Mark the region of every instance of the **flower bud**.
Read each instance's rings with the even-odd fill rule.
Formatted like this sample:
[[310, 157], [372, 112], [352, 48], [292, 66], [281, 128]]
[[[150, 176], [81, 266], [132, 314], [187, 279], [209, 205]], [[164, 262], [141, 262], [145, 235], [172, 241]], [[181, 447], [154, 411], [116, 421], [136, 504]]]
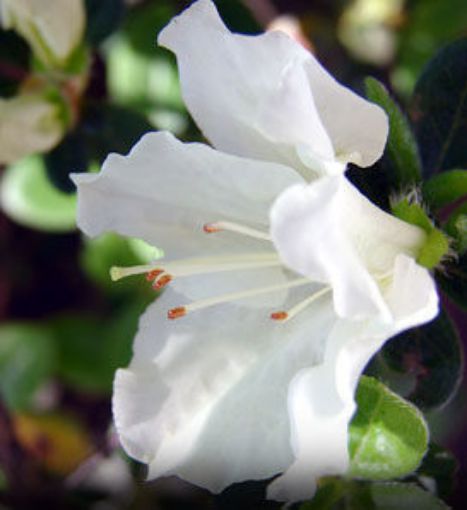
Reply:
[[82, 40], [85, 26], [85, 12], [82, 0], [0, 0], [0, 15], [2, 24], [6, 29], [10, 28], [15, 30], [28, 41], [35, 54], [45, 65], [55, 67], [63, 65]]
[[43, 94], [35, 93], [23, 93], [13, 98], [5, 99], [0, 98], [0, 164], [9, 164], [31, 153], [47, 151], [56, 145], [64, 134], [66, 127], [63, 116], [63, 104], [48, 98]]

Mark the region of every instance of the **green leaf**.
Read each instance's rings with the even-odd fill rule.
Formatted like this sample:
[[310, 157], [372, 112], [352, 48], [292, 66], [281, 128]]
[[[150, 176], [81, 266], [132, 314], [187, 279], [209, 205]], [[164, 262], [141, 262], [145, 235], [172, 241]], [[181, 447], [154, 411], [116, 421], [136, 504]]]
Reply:
[[449, 170], [436, 175], [432, 177], [422, 185], [423, 197], [427, 204], [434, 210], [438, 209], [451, 203], [467, 195], [467, 170]]
[[449, 508], [444, 502], [437, 498], [429, 492], [422, 489], [414, 484], [392, 482], [390, 483], [377, 483], [371, 484], [370, 490], [374, 507], [374, 510], [448, 510]]
[[55, 348], [52, 336], [48, 329], [39, 325], [22, 323], [22, 324], [9, 323], [0, 326], [0, 389], [2, 397], [10, 408], [17, 410], [25, 410], [29, 408], [35, 393], [44, 382], [50, 377], [55, 366]]
[[320, 480], [318, 489], [312, 500], [304, 503], [299, 507], [299, 510], [332, 510], [338, 502], [342, 500], [345, 495], [348, 484], [343, 480], [336, 478], [329, 478]]
[[426, 482], [427, 479], [435, 484], [436, 490], [436, 494], [443, 498], [447, 497], [451, 494], [455, 481], [455, 476], [458, 470], [459, 465], [455, 457], [448, 451], [435, 444], [430, 444], [429, 450], [416, 474], [418, 479]]
[[106, 395], [111, 393], [114, 375], [117, 368], [126, 366], [130, 362], [133, 341], [139, 318], [147, 305], [147, 301], [139, 299], [123, 307], [116, 308], [112, 314], [111, 320], [103, 320], [94, 316], [73, 315], [65, 316], [55, 320], [53, 324], [53, 329], [59, 354], [58, 373], [66, 383], [83, 392]]
[[83, 172], [87, 171], [89, 164], [88, 156], [83, 137], [77, 132], [68, 134], [58, 146], [44, 156], [47, 174], [52, 184], [59, 190], [65, 193], [71, 193], [77, 189], [68, 175], [72, 172]]
[[391, 179], [393, 186], [399, 189], [403, 188], [420, 181], [421, 177], [421, 164], [417, 145], [409, 124], [407, 119], [399, 107], [390, 96], [384, 85], [374, 78], [369, 77], [365, 79], [366, 96], [371, 101], [381, 106], [386, 112], [389, 118], [389, 124], [390, 128], [387, 146], [387, 150], [391, 161], [394, 173]]
[[38, 156], [31, 156], [6, 169], [3, 179], [0, 197], [0, 204], [4, 212], [17, 222], [25, 226], [49, 232], [67, 232], [75, 229], [76, 197], [69, 195], [58, 190], [52, 185], [47, 177], [43, 159]]
[[397, 30], [399, 51], [395, 60], [396, 68], [392, 76], [393, 83], [398, 86], [398, 90], [410, 96], [422, 69], [439, 48], [465, 35], [465, 28], [467, 24], [467, 3], [463, 0], [451, 0], [447, 1], [433, 0], [418, 0], [405, 3], [404, 14], [410, 22], [405, 23]]
[[133, 9], [129, 12], [121, 31], [121, 34], [128, 40], [135, 51], [141, 55], [145, 55], [152, 58], [157, 50], [156, 43], [156, 39], [157, 35], [168, 22], [177, 14], [177, 10], [174, 5], [170, 0], [159, 0], [156, 2], [148, 2]]
[[409, 330], [391, 339], [382, 349], [381, 356], [393, 370], [409, 374], [415, 379], [411, 392], [403, 396], [424, 410], [428, 410], [439, 407], [446, 404], [454, 395], [459, 385], [463, 371], [463, 359], [461, 346], [457, 332], [447, 314], [443, 310], [437, 319], [423, 326]]
[[467, 167], [467, 153], [465, 149], [465, 141], [467, 137], [467, 70], [465, 63], [467, 59], [467, 37], [444, 48], [430, 61], [421, 76], [416, 86], [412, 104], [412, 117], [415, 122], [415, 128], [423, 162], [425, 175], [430, 176], [443, 170]]
[[302, 504], [298, 510], [447, 510], [448, 508], [443, 502], [428, 491], [424, 490], [414, 483], [392, 482], [379, 482], [373, 483], [332, 478], [320, 480], [319, 489], [313, 499]]
[[451, 212], [448, 220], [445, 225], [445, 230], [456, 242], [454, 247], [456, 252], [460, 255], [464, 254], [467, 250], [467, 201], [458, 206], [454, 211]]
[[426, 452], [428, 444], [428, 429], [422, 415], [417, 409], [373, 378], [362, 376], [356, 395], [358, 410], [349, 427], [350, 476], [360, 478], [372, 480], [384, 480], [404, 476], [414, 471], [420, 464]]
[[123, 0], [85, 0], [86, 13], [87, 17], [86, 31], [85, 38], [91, 45], [96, 46], [102, 42], [107, 37], [118, 28], [123, 19], [125, 11], [125, 6]]
[[[86, 110], [82, 125], [80, 126], [88, 152], [89, 159], [102, 163], [110, 152], [117, 152], [121, 154], [127, 154], [135, 143], [147, 132], [153, 130], [152, 126], [148, 122], [142, 115], [129, 109], [110, 104], [92, 105]], [[73, 171], [72, 167], [69, 171]]]
[[436, 228], [427, 215], [422, 206], [416, 203], [412, 203], [407, 199], [403, 199], [398, 202], [391, 204], [391, 208], [394, 215], [405, 222], [415, 225], [423, 229], [427, 235], [423, 245], [419, 250], [417, 258], [417, 262], [424, 267], [431, 269], [437, 266], [449, 251], [449, 241], [446, 235], [440, 230]]
[[144, 294], [153, 296], [155, 294], [142, 276], [129, 277], [117, 282], [113, 282], [110, 277], [109, 271], [112, 266], [128, 266], [146, 263], [153, 259], [157, 258], [157, 251], [153, 247], [152, 251], [147, 244], [144, 249], [136, 240], [123, 238], [115, 234], [108, 233], [95, 239], [85, 239], [84, 247], [80, 255], [80, 261], [83, 268], [87, 275], [103, 289], [111, 292], [112, 295], [127, 294], [130, 292]]

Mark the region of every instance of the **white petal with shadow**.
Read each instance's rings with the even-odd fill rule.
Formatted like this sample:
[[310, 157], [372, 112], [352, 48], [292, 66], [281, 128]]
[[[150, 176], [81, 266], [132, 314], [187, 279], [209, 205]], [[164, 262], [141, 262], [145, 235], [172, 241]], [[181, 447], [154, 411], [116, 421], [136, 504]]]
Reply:
[[153, 245], [163, 247], [166, 257], [173, 258], [195, 256], [227, 252], [262, 251], [271, 247], [269, 242], [250, 239], [235, 233], [203, 234], [202, 229], [204, 223], [220, 220], [226, 220], [243, 223], [267, 231], [269, 208], [276, 197], [286, 187], [303, 179], [293, 170], [278, 164], [254, 161], [221, 153], [205, 145], [197, 143], [184, 144], [165, 131], [146, 134], [136, 145], [128, 156], [109, 155], [100, 174], [74, 174], [73, 179], [78, 187], [78, 225], [87, 235], [96, 236], [108, 231], [113, 231], [122, 235], [141, 238]]

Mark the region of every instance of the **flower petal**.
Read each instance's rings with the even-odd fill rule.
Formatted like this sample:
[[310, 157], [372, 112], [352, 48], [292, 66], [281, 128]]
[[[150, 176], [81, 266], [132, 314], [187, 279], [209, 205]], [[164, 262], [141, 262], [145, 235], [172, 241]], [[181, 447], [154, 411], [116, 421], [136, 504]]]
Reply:
[[335, 320], [331, 299], [322, 299], [315, 303], [309, 313], [301, 314], [287, 324], [279, 324], [269, 319], [267, 315], [238, 306], [224, 305], [202, 312], [196, 312], [176, 322], [166, 321], [164, 310], [177, 304], [180, 297], [168, 289], [156, 304], [151, 306], [142, 318], [134, 349], [134, 357], [130, 367], [117, 373], [114, 390], [114, 416], [122, 444], [130, 455], [150, 465], [150, 477], [174, 474], [216, 492], [235, 482], [267, 478], [284, 470], [293, 460], [287, 411], [287, 387], [296, 373], [304, 368], [321, 362], [326, 337]]
[[364, 99], [341, 85], [314, 59], [310, 59], [304, 64], [313, 92], [314, 100], [324, 126], [332, 141], [335, 153], [339, 160], [350, 162], [362, 167], [370, 166], [380, 158], [384, 150], [389, 130], [388, 119], [384, 111], [378, 106]]
[[359, 377], [365, 366], [387, 339], [408, 328], [423, 324], [435, 317], [438, 311], [438, 300], [434, 283], [427, 270], [417, 265], [412, 258], [400, 254], [395, 260], [394, 277], [390, 287], [384, 292], [395, 321], [388, 323], [375, 318], [365, 321], [352, 321], [344, 319], [337, 321], [328, 338], [324, 360], [321, 365], [305, 369], [298, 373], [290, 385], [289, 394], [289, 411], [291, 418], [291, 440], [295, 454], [295, 461], [286, 472], [269, 486], [268, 496], [273, 499], [288, 501], [304, 500], [313, 496], [316, 488], [316, 479], [325, 475], [344, 474], [348, 466], [348, 425], [355, 410], [354, 395]]
[[[380, 108], [366, 101], [336, 82], [310, 53], [283, 33], [271, 32], [256, 36], [233, 34], [226, 28], [210, 0], [199, 0], [177, 17], [160, 33], [158, 43], [173, 51], [177, 56], [184, 100], [196, 122], [215, 147], [226, 152], [253, 158], [282, 162], [297, 168], [306, 178], [312, 178], [330, 166], [331, 173], [343, 172], [347, 160], [366, 166], [378, 159], [384, 148], [388, 130], [386, 116]], [[342, 161], [340, 165], [332, 165], [337, 154]]]
[[416, 227], [403, 222], [379, 209], [370, 202], [342, 176], [322, 178], [309, 185], [295, 185], [283, 192], [271, 208], [271, 233], [279, 253], [288, 267], [314, 280], [328, 283], [332, 286], [337, 314], [342, 317], [362, 318], [377, 314], [389, 317], [387, 306], [382, 297], [377, 280], [378, 274], [381, 278], [392, 269], [396, 255], [401, 252], [414, 256], [424, 240], [424, 233]]
[[207, 235], [202, 232], [203, 223], [224, 220], [244, 222], [249, 226], [267, 230], [269, 207], [280, 191], [292, 183], [300, 182], [301, 178], [291, 169], [277, 164], [254, 161], [223, 154], [203, 144], [183, 144], [166, 132], [146, 134], [126, 157], [114, 154], [109, 156], [99, 174], [74, 174], [72, 178], [78, 187], [78, 225], [87, 235], [96, 236], [106, 231], [114, 231], [123, 235], [142, 238], [148, 243], [162, 247], [169, 257], [195, 255], [228, 251], [263, 251], [271, 246], [267, 241], [251, 240], [237, 234], [227, 233]]
[[[294, 75], [300, 61], [308, 57], [308, 52], [281, 32], [272, 32], [256, 36], [244, 36], [232, 33], [226, 28], [218, 14], [214, 4], [209, 0], [199, 0], [171, 21], [158, 37], [159, 44], [173, 51], [177, 57], [184, 100], [194, 119], [205, 135], [215, 147], [222, 151], [247, 157], [285, 163], [297, 168], [303, 167], [291, 143], [300, 127], [305, 126], [311, 129], [309, 133], [301, 133], [297, 143], [302, 141], [304, 136], [324, 141], [329, 151], [330, 143], [316, 114], [304, 72]], [[284, 126], [299, 126], [283, 140], [276, 138], [283, 134]], [[287, 108], [279, 101], [287, 94]], [[265, 113], [271, 107], [271, 113]]]

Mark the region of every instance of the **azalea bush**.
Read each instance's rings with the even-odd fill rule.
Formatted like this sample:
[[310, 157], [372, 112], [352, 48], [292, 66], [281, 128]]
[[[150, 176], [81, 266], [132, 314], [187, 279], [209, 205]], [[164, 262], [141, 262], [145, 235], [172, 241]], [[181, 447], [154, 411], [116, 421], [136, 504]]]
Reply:
[[467, 193], [467, 74], [466, 5], [462, 2], [360, 0], [320, 3], [220, 0], [175, 1], [71, 0], [0, 0], [0, 200], [3, 249], [0, 342], [0, 501], [5, 508], [30, 508], [41, 503], [53, 508], [279, 508], [314, 509], [463, 508], [465, 398], [462, 337], [466, 305]]

